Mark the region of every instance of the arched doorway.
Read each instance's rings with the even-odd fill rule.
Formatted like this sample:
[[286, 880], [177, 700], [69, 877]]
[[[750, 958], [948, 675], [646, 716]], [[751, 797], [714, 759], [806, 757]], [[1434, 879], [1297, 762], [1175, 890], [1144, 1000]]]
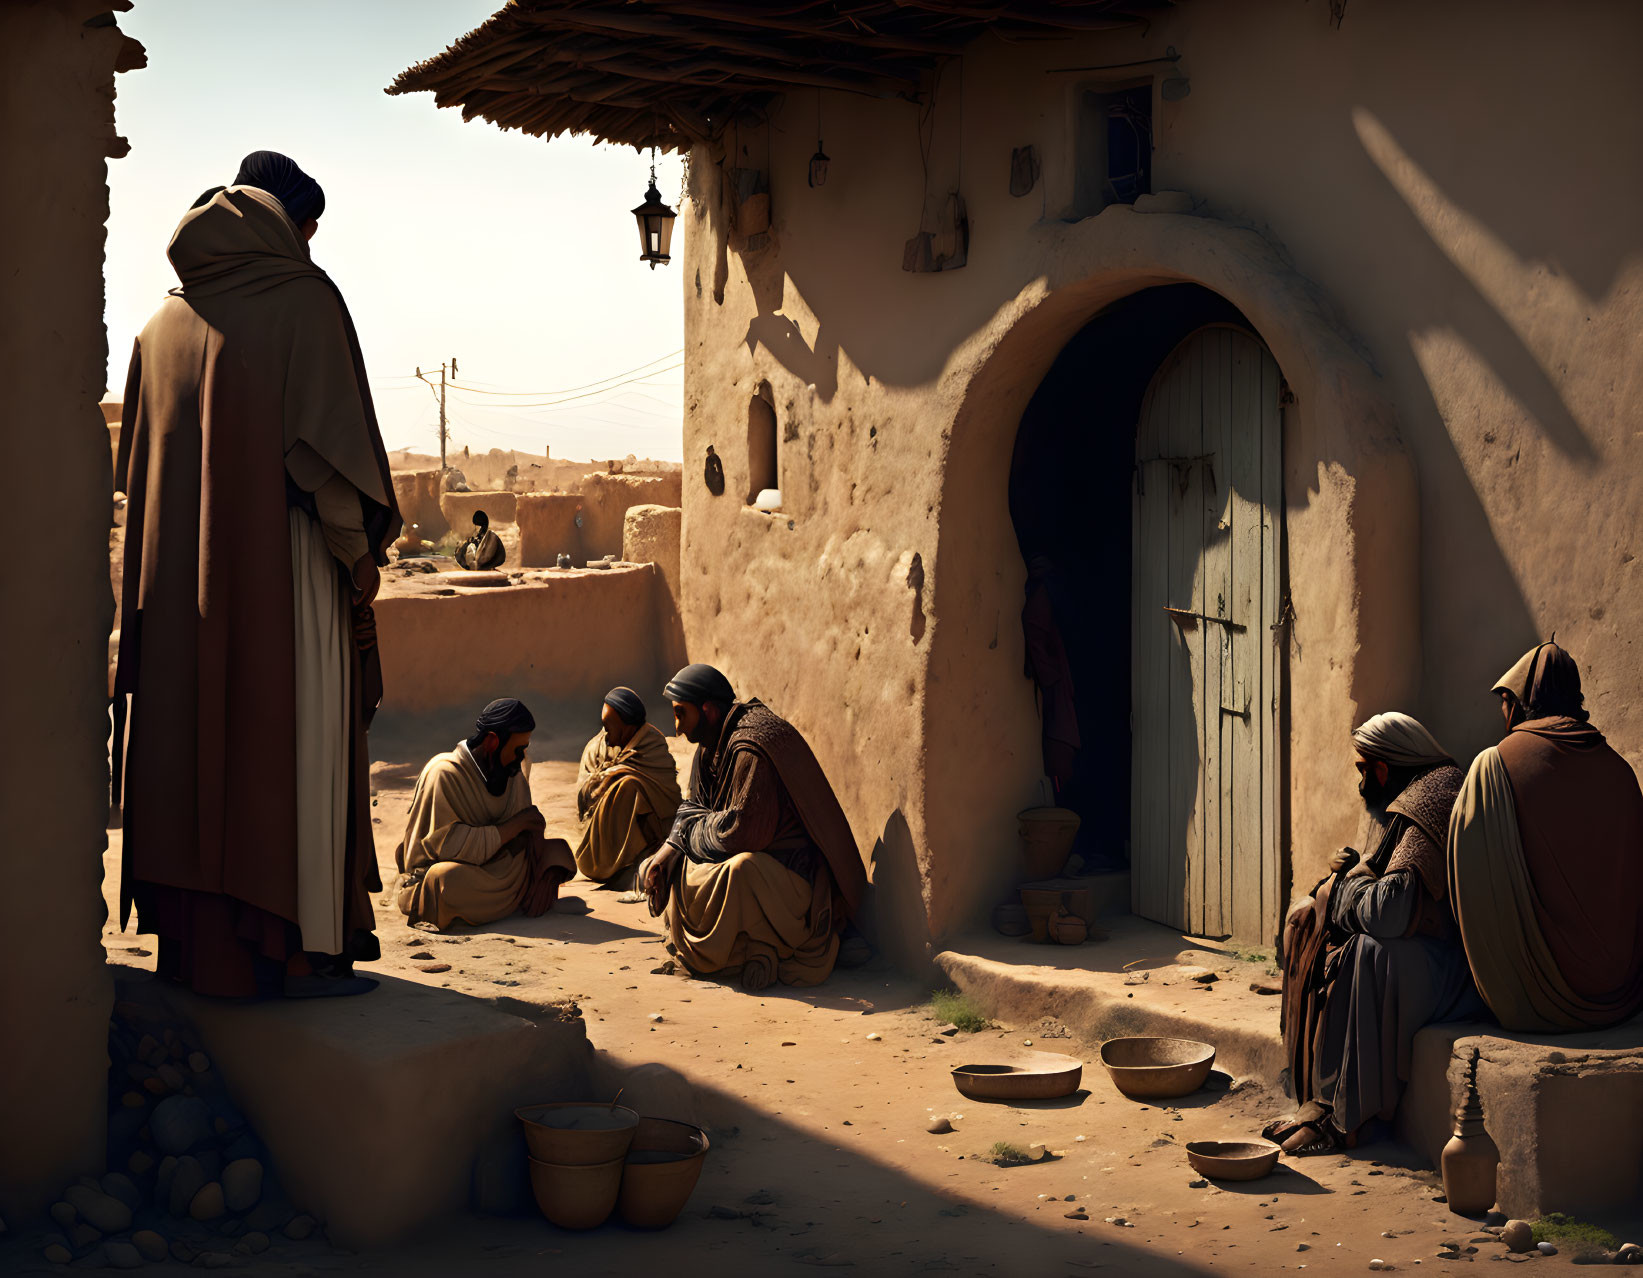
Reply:
[[1283, 595], [1281, 381], [1276, 363], [1263, 343], [1244, 327], [1218, 324], [1198, 329], [1181, 342], [1154, 375], [1141, 410], [1135, 438], [1131, 593], [1132, 903], [1135, 912], [1196, 934], [1258, 939], [1270, 934], [1277, 920], [1282, 654], [1277, 635]]
[[1012, 455], [1008, 500], [1018, 546], [1029, 567], [1028, 613], [1049, 595], [1075, 705], [1076, 732], [1044, 697], [1037, 729], [1064, 739], [1038, 743], [1058, 801], [1083, 816], [1075, 865], [1084, 872], [1130, 872], [1134, 912], [1194, 932], [1261, 939], [1271, 935], [1281, 879], [1278, 832], [1282, 778], [1278, 734], [1283, 645], [1276, 631], [1282, 523], [1278, 368], [1248, 321], [1226, 298], [1195, 284], [1170, 284], [1139, 290], [1100, 311], [1064, 347], [1023, 412]]

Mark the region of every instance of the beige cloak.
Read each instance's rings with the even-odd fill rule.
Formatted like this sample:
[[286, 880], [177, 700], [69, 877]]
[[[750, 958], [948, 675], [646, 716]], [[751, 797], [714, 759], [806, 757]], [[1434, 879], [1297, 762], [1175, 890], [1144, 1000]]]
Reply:
[[404, 838], [394, 853], [399, 874], [397, 904], [411, 923], [428, 922], [442, 930], [459, 921], [479, 926], [522, 911], [534, 917], [550, 908], [559, 883], [575, 873], [569, 847], [564, 841], [525, 835], [504, 846], [499, 826], [531, 805], [528, 759], [499, 796], [491, 794], [465, 742], [459, 742], [452, 751], [434, 757], [423, 769], [414, 792]]
[[578, 868], [585, 877], [600, 882], [609, 881], [658, 848], [667, 835], [682, 799], [675, 762], [659, 729], [646, 722], [625, 748], [607, 745], [602, 731], [591, 739], [581, 755], [577, 796], [578, 815], [584, 826], [574, 856]]

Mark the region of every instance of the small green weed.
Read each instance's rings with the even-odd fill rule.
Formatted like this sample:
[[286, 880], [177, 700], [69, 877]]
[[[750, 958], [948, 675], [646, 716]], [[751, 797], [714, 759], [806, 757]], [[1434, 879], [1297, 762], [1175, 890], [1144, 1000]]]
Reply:
[[1024, 1165], [1035, 1161], [1027, 1150], [1004, 1141], [998, 1141], [993, 1144], [987, 1154], [988, 1160], [999, 1166], [1011, 1166]]
[[1617, 1250], [1621, 1244], [1615, 1235], [1595, 1225], [1577, 1220], [1563, 1213], [1552, 1213], [1534, 1222], [1532, 1226], [1534, 1242], [1550, 1241], [1577, 1251]]
[[1233, 950], [1232, 956], [1239, 961], [1264, 964], [1271, 964], [1273, 957], [1271, 952], [1257, 948]]
[[990, 1023], [969, 998], [955, 989], [936, 990], [932, 994], [929, 1010], [931, 1015], [939, 1021], [950, 1023], [962, 1031], [975, 1032], [988, 1028]]

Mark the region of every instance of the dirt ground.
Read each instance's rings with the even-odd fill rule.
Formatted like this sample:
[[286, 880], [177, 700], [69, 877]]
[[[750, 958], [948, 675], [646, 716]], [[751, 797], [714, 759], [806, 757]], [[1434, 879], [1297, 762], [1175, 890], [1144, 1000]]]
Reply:
[[[657, 1062], [681, 1074], [714, 1144], [694, 1197], [673, 1229], [649, 1235], [615, 1224], [579, 1236], [534, 1219], [471, 1218], [442, 1224], [415, 1245], [356, 1255], [334, 1252], [282, 1259], [277, 1251], [246, 1264], [261, 1273], [522, 1274], [567, 1262], [586, 1274], [635, 1273], [654, 1263], [680, 1274], [797, 1273], [828, 1266], [875, 1274], [1171, 1274], [1292, 1270], [1365, 1271], [1373, 1259], [1403, 1270], [1505, 1258], [1505, 1248], [1476, 1222], [1448, 1214], [1435, 1173], [1407, 1168], [1393, 1145], [1283, 1164], [1271, 1178], [1246, 1184], [1203, 1184], [1188, 1165], [1182, 1148], [1189, 1140], [1248, 1137], [1282, 1104], [1256, 1084], [1213, 1074], [1209, 1088], [1170, 1107], [1123, 1099], [1100, 1069], [1095, 1048], [1054, 1023], [1009, 1024], [971, 1034], [945, 1034], [927, 1009], [930, 987], [875, 963], [810, 990], [777, 989], [755, 997], [717, 983], [652, 972], [667, 959], [648, 909], [580, 880], [566, 886], [566, 910], [443, 935], [407, 928], [385, 891], [377, 911], [386, 974], [438, 985], [518, 1011], [569, 999], [579, 1003], [592, 1042], [615, 1072]], [[1082, 1090], [1066, 1100], [1012, 1105], [965, 1101], [948, 1073], [957, 1064], [1003, 1060], [1042, 1049], [1086, 1060]], [[446, 733], [374, 737], [377, 849], [385, 883], [420, 763], [456, 740], [465, 726], [453, 723]], [[575, 759], [596, 721], [543, 729], [533, 743], [532, 789], [553, 833], [574, 837]], [[105, 935], [114, 959], [152, 967], [152, 937], [114, 934]], [[985, 1156], [996, 1142], [1048, 1148], [1042, 1162], [1001, 1168]], [[110, 831], [108, 891], [118, 879], [118, 831]], [[931, 1135], [929, 1120], [945, 1115], [956, 1130]], [[1568, 1254], [1531, 1263], [1554, 1270], [1573, 1262]], [[1460, 1258], [1439, 1259], [1444, 1242], [1460, 1244]]]

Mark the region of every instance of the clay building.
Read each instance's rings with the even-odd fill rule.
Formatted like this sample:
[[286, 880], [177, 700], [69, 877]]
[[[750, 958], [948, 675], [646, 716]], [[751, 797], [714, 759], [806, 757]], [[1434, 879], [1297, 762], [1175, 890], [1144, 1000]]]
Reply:
[[1594, 0], [1549, 9], [1526, 3], [1083, 3], [821, 6], [517, 3], [390, 87], [546, 139], [565, 131], [690, 154], [690, 180], [671, 265], [682, 285], [687, 355], [680, 611], [688, 648], [797, 721], [816, 748], [870, 857], [885, 947], [911, 959], [984, 912], [1018, 874], [1015, 813], [1039, 800], [1040, 722], [1020, 624], [1028, 557], [1047, 555], [1061, 579], [1083, 755], [1086, 844], [1130, 861], [1133, 910], [1185, 930], [1270, 944], [1285, 903], [1357, 829], [1349, 730], [1383, 708], [1419, 714], [1464, 762], [1499, 733], [1490, 685], [1523, 650], [1552, 631], [1581, 660], [1594, 719], [1633, 763], [1643, 762], [1643, 709], [1637, 699], [1640, 527], [1637, 227], [1643, 224], [1640, 87], [1626, 60], [1643, 38], [1643, 12]]

